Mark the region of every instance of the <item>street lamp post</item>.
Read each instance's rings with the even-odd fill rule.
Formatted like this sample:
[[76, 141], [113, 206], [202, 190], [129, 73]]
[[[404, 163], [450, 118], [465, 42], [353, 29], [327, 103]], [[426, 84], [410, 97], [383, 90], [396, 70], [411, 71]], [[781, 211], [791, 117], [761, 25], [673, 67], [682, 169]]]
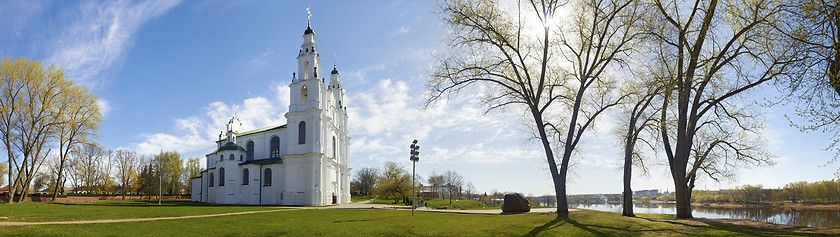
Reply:
[[417, 206], [416, 205], [415, 182], [415, 171], [416, 163], [419, 159], [419, 150], [420, 146], [416, 144], [419, 142], [415, 139], [410, 146], [410, 159], [412, 162], [412, 217], [414, 214], [414, 210]]
[[161, 205], [162, 185], [162, 175], [161, 168], [162, 170], [160, 159], [158, 162], [159, 186], [158, 204]]

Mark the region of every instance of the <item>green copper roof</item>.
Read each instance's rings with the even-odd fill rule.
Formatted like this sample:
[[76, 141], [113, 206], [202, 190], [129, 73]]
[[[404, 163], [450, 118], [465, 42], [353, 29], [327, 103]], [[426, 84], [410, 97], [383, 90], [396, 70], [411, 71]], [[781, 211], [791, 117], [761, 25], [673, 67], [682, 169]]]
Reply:
[[283, 163], [283, 162], [282, 158], [271, 158], [267, 159], [262, 159], [249, 161], [242, 163], [238, 164], [240, 165], [251, 164], [263, 165], [270, 164]]
[[338, 74], [339, 73], [336, 67], [334, 65], [334, 68], [331, 72], [331, 74]]
[[[243, 132], [237, 133], [236, 136], [245, 136], [253, 134], [262, 132], [277, 129], [284, 128], [286, 127], [286, 123], [282, 125], [274, 126], [257, 129]], [[220, 142], [225, 140], [228, 138], [224, 138], [219, 140], [216, 142]]]
[[311, 27], [308, 26], [306, 30], [305, 31], [304, 35], [309, 34], [314, 34], [314, 32], [311, 28]]
[[284, 124], [282, 125], [269, 127], [257, 129], [249, 131], [238, 133], [237, 132], [236, 136], [244, 136], [253, 134], [266, 131], [272, 130], [275, 129], [284, 128], [287, 126]]
[[246, 151], [245, 149], [235, 143], [229, 142], [219, 148], [216, 152], [228, 150], [233, 150]]

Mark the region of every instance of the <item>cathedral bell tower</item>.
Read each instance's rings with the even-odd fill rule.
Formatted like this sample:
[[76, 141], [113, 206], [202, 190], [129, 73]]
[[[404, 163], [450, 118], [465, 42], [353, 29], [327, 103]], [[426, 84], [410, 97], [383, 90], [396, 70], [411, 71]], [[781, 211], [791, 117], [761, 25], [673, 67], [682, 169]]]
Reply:
[[303, 42], [297, 55], [298, 65], [297, 73], [293, 74], [292, 81], [290, 85], [290, 99], [289, 112], [285, 115], [289, 129], [288, 139], [289, 151], [298, 154], [304, 154], [312, 152], [320, 152], [322, 136], [319, 132], [322, 126], [321, 114], [324, 109], [327, 99], [327, 89], [323, 77], [320, 72], [320, 67], [321, 61], [315, 43], [315, 34], [308, 20], [306, 29], [303, 35]]
[[309, 22], [303, 36], [303, 42], [301, 46], [297, 57], [298, 63], [298, 69], [296, 74], [293, 74], [292, 83], [290, 86], [292, 98], [290, 98], [290, 112], [304, 111], [310, 108], [319, 108], [319, 102], [323, 99], [321, 97], [323, 82], [319, 77], [321, 76], [319, 67], [321, 62], [315, 43], [315, 35]]

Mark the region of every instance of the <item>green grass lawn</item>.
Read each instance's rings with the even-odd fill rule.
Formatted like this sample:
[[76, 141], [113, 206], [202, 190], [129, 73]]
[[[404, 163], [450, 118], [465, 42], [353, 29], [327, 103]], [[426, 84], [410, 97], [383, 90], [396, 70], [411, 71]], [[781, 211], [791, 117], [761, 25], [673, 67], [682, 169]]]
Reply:
[[[450, 205], [450, 199], [425, 198], [427, 199], [423, 199], [429, 208], [435, 208], [458, 209], [487, 209], [486, 205], [485, 205], [479, 201], [473, 200], [452, 200]], [[500, 209], [500, 206], [495, 208], [488, 208], [491, 209]]]
[[359, 202], [369, 200], [373, 198], [375, 196], [351, 196], [351, 202]]
[[0, 235], [25, 236], [47, 236], [71, 234], [75, 236], [135, 236], [140, 235], [191, 236], [393, 236], [419, 235], [424, 236], [673, 236], [696, 235], [702, 236], [763, 235], [800, 235], [800, 234], [726, 224], [714, 224], [710, 225], [685, 223], [668, 220], [652, 220], [647, 218], [670, 218], [664, 215], [641, 215], [646, 218], [632, 218], [622, 217], [617, 213], [590, 211], [573, 212], [571, 218], [556, 218], [552, 213], [537, 213], [510, 215], [455, 214], [449, 213], [415, 212], [415, 216], [410, 216], [409, 211], [385, 210], [292, 210], [278, 212], [203, 218], [121, 223], [68, 225], [22, 226], [3, 226]]
[[[450, 209], [465, 209], [469, 210], [476, 209], [500, 209], [500, 207], [487, 207], [479, 201], [473, 200], [452, 200], [451, 205], [449, 199], [428, 198], [424, 198], [425, 202], [429, 208]], [[398, 205], [403, 206], [407, 206], [409, 205], [404, 205], [400, 202], [395, 203], [395, 199], [386, 199], [381, 197], [371, 202], [377, 204]]]
[[66, 203], [56, 202], [50, 203], [28, 202], [12, 204], [0, 204], [0, 216], [6, 216], [0, 222], [7, 221], [37, 222], [54, 221], [80, 220], [121, 219], [136, 218], [182, 216], [265, 210], [275, 209], [278, 207], [252, 206], [229, 206], [194, 203], [187, 200], [163, 200], [162, 205], [158, 205], [156, 199], [151, 203], [144, 200], [104, 200], [94, 203], [78, 203], [72, 202]]

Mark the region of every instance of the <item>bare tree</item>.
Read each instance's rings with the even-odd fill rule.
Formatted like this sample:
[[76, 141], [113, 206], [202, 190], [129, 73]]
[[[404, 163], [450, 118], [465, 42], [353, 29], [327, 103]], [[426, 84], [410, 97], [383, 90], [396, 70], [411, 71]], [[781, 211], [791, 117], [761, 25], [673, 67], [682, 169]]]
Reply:
[[639, 35], [635, 26], [643, 15], [639, 11], [639, 2], [634, 0], [610, 0], [606, 1], [590, 0], [580, 0], [573, 7], [575, 13], [568, 31], [560, 33], [563, 50], [562, 56], [571, 64], [561, 68], [565, 79], [561, 87], [565, 93], [558, 96], [560, 103], [566, 111], [570, 111], [566, 127], [559, 127], [549, 124], [558, 136], [563, 149], [559, 176], [562, 181], [562, 192], [557, 194], [558, 212], [563, 211], [562, 216], [568, 216], [568, 203], [566, 199], [565, 181], [571, 156], [587, 129], [595, 122], [597, 117], [612, 107], [617, 106], [628, 95], [615, 92], [617, 80], [606, 72], [612, 67], [627, 66], [626, 60], [637, 42]]
[[648, 131], [655, 135], [654, 129], [656, 125], [656, 115], [659, 110], [654, 101], [662, 90], [662, 86], [656, 85], [655, 76], [647, 75], [642, 75], [645, 79], [628, 83], [623, 87], [624, 91], [622, 94], [629, 96], [623, 107], [623, 114], [627, 120], [619, 120], [622, 126], [619, 132], [622, 145], [624, 149], [623, 182], [624, 189], [622, 195], [622, 215], [631, 217], [635, 216], [633, 210], [633, 192], [631, 187], [632, 171], [633, 167], [641, 167], [644, 171], [646, 169], [642, 160], [642, 156], [639, 151], [640, 147], [640, 142], [647, 145], [652, 148], [655, 143], [641, 135], [644, 131]]
[[453, 193], [458, 194], [462, 186], [464, 181], [462, 176], [456, 172], [451, 170], [447, 170], [449, 171], [444, 172], [443, 176], [444, 180], [444, 186], [448, 192], [449, 202], [451, 205], [452, 201]]
[[476, 190], [472, 182], [466, 182], [468, 183], [464, 186], [463, 191], [467, 196], [468, 197], [472, 197], [470, 196], [476, 192]]
[[114, 155], [115, 157], [115, 163], [117, 170], [117, 178], [119, 182], [120, 186], [120, 191], [122, 195], [124, 201], [126, 193], [131, 190], [131, 186], [139, 174], [138, 169], [138, 163], [140, 156], [134, 151], [127, 150], [123, 149], [117, 149]]
[[55, 177], [52, 201], [56, 200], [60, 189], [64, 189], [58, 185], [64, 185], [65, 175], [65, 166], [70, 155], [71, 149], [77, 145], [94, 138], [96, 129], [98, 129], [98, 124], [103, 119], [96, 101], [96, 97], [92, 95], [86, 87], [76, 85], [71, 81], [59, 98], [59, 105], [55, 108], [57, 133], [56, 135], [58, 146], [58, 162], [57, 173]]
[[432, 188], [438, 194], [438, 198], [443, 198], [443, 192], [442, 188], [445, 186], [444, 176], [442, 175], [438, 175], [433, 172], [427, 179], [429, 184]]
[[16, 167], [18, 175], [17, 181], [21, 188], [20, 192], [21, 196], [19, 202], [23, 202], [28, 194], [30, 186], [44, 161], [51, 151], [48, 146], [55, 136], [56, 115], [53, 110], [59, 103], [59, 98], [70, 81], [65, 79], [63, 70], [54, 66], [42, 67], [39, 61], [30, 61], [30, 65], [23, 79], [26, 85], [21, 91], [20, 98], [18, 107], [12, 128], [15, 132], [14, 146], [19, 152], [21, 160], [20, 166]]
[[[83, 86], [76, 85], [70, 80], [65, 79], [63, 70], [53, 65], [43, 66], [39, 60], [32, 61], [21, 58], [15, 59], [8, 57], [3, 59], [0, 71], [0, 91], [0, 109], [0, 128], [2, 144], [6, 150], [10, 168], [9, 181], [10, 185], [9, 202], [13, 201], [13, 194], [20, 194], [20, 201], [25, 200], [33, 180], [50, 153], [54, 142], [59, 141], [60, 147], [64, 149], [62, 126], [68, 121], [66, 114], [70, 112], [72, 105], [82, 104], [87, 107], [96, 107], [95, 99]], [[60, 173], [53, 181], [54, 185], [60, 185]], [[63, 171], [63, 167], [59, 165], [58, 172]], [[99, 113], [97, 106], [95, 115]]]
[[[455, 93], [474, 84], [490, 85], [488, 94], [484, 102], [489, 106], [489, 110], [509, 106], [517, 106], [532, 118], [534, 127], [543, 147], [558, 201], [557, 216], [568, 216], [568, 205], [565, 198], [566, 190], [565, 182], [571, 155], [587, 128], [607, 109], [616, 105], [620, 98], [613, 98], [614, 81], [604, 73], [616, 63], [621, 64], [635, 37], [630, 26], [637, 20], [636, 1], [591, 1], [583, 0], [575, 2], [576, 13], [569, 22], [561, 22], [555, 15], [563, 4], [559, 1], [537, 1], [517, 2], [515, 11], [511, 13], [497, 1], [479, 1], [453, 0], [441, 2], [440, 9], [451, 29], [450, 57], [442, 58], [429, 83], [431, 93], [429, 103], [438, 100], [444, 95]], [[561, 154], [559, 167], [551, 144], [552, 136], [559, 140]]]
[[18, 119], [18, 115], [19, 106], [26, 83], [25, 76], [29, 72], [33, 71], [35, 67], [41, 67], [36, 62], [24, 60], [14, 60], [10, 57], [3, 57], [0, 76], [2, 76], [1, 86], [2, 92], [2, 97], [0, 97], [0, 113], [0, 132], [2, 136], [3, 147], [6, 151], [8, 162], [8, 175], [9, 189], [7, 202], [12, 203], [14, 199], [15, 190], [19, 175], [14, 174], [18, 166], [16, 160], [18, 156], [13, 146], [15, 137], [18, 136], [17, 132], [13, 129]]
[[358, 191], [360, 195], [370, 195], [374, 187], [379, 176], [379, 172], [376, 168], [367, 167], [357, 170], [351, 183], [351, 185], [354, 189]]
[[728, 2], [720, 3], [716, 0], [690, 2], [675, 0], [667, 1], [655, 0], [652, 5], [656, 10], [656, 14], [651, 14], [651, 35], [657, 48], [653, 53], [659, 56], [657, 60], [668, 77], [664, 93], [660, 124], [662, 142], [674, 183], [677, 206], [677, 218], [691, 218], [691, 193], [696, 174], [710, 159], [702, 153], [707, 150], [722, 149], [730, 151], [748, 161], [750, 156], [741, 156], [739, 147], [731, 145], [732, 140], [716, 142], [718, 135], [711, 135], [705, 148], [698, 147], [699, 134], [713, 129], [719, 121], [728, 120], [738, 124], [740, 118], [729, 113], [735, 99], [745, 92], [771, 80], [785, 76], [790, 66], [795, 63], [792, 48], [786, 46], [786, 41], [771, 29], [781, 8], [772, 1]]
[[96, 193], [100, 191], [100, 184], [102, 184], [102, 179], [106, 178], [105, 172], [103, 170], [107, 161], [107, 157], [106, 151], [97, 144], [89, 144], [85, 143], [75, 147], [73, 153], [75, 163], [74, 165], [81, 190], [90, 193]]
[[49, 174], [48, 174], [44, 172], [40, 172], [35, 175], [35, 177], [33, 180], [32, 188], [35, 193], [45, 191], [45, 189], [50, 187], [51, 178], [50, 178]]

